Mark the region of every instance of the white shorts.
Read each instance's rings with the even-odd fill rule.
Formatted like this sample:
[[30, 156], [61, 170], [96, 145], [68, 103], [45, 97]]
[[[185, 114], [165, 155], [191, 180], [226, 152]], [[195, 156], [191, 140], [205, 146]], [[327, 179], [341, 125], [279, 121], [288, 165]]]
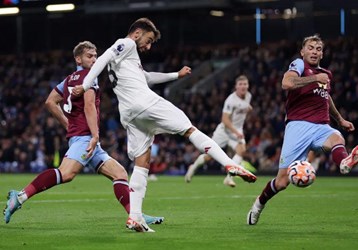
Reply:
[[[220, 123], [216, 128], [213, 134], [212, 139], [222, 148], [228, 146], [234, 151], [236, 151], [236, 148], [238, 144], [246, 144], [246, 143], [245, 139], [238, 139], [234, 134], [229, 132], [225, 129], [225, 125], [222, 123]], [[241, 133], [243, 132], [241, 131], [240, 131]]]
[[184, 135], [186, 131], [192, 127], [192, 124], [184, 112], [165, 99], [160, 99], [158, 102], [144, 111], [128, 123], [127, 130], [128, 157], [132, 160], [144, 154], [153, 143], [155, 135], [164, 133], [171, 134], [177, 134]]

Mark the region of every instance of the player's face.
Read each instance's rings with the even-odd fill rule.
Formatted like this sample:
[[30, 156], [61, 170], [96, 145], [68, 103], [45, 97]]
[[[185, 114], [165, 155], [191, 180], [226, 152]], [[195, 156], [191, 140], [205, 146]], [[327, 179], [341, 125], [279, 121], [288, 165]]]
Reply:
[[136, 40], [137, 48], [139, 51], [140, 52], [145, 52], [150, 50], [152, 43], [154, 43], [154, 33], [152, 32], [143, 32], [141, 36]]
[[240, 80], [236, 82], [235, 89], [236, 94], [240, 97], [244, 98], [248, 90], [249, 86], [249, 84], [247, 80]]
[[95, 49], [84, 49], [84, 53], [77, 59], [75, 60], [79, 60], [78, 63], [81, 66], [85, 69], [90, 69], [93, 65], [95, 62], [97, 58], [97, 53]]
[[312, 41], [307, 41], [305, 45], [301, 50], [301, 55], [304, 61], [313, 66], [318, 66], [323, 56], [323, 46], [322, 42]]

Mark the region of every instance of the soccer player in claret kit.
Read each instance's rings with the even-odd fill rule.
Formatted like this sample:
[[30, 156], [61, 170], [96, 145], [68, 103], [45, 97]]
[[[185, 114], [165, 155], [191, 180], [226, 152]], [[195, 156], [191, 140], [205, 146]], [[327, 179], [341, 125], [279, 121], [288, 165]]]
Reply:
[[352, 123], [343, 118], [336, 108], [330, 94], [331, 87], [332, 73], [328, 70], [320, 67], [320, 62], [323, 56], [324, 43], [318, 35], [315, 35], [304, 38], [300, 52], [302, 57], [293, 61], [289, 66], [288, 70], [284, 75], [282, 82], [282, 88], [288, 91], [286, 106], [286, 126], [279, 166], [279, 170], [276, 178], [268, 182], [262, 192], [256, 199], [252, 207], [247, 216], [247, 223], [254, 226], [258, 222], [260, 215], [268, 201], [279, 192], [285, 189], [289, 184], [289, 180], [287, 174], [287, 169], [290, 164], [297, 160], [306, 160], [309, 150], [323, 150], [332, 154], [332, 158], [336, 165], [340, 167], [341, 174], [347, 174], [352, 168], [358, 164], [358, 146], [355, 147], [349, 156], [345, 147], [345, 141], [341, 133], [329, 125], [330, 121], [330, 116], [334, 118], [338, 125], [349, 132], [355, 129]]
[[143, 70], [138, 53], [150, 50], [152, 44], [160, 38], [160, 32], [148, 18], [140, 18], [130, 26], [127, 37], [119, 39], [98, 58], [85, 79], [82, 86], [76, 86], [73, 93], [80, 95], [92, 86], [94, 80], [108, 64], [109, 75], [113, 86], [113, 90], [117, 97], [122, 126], [127, 130], [128, 152], [129, 157], [135, 164], [129, 185], [131, 190], [130, 195], [131, 204], [130, 213], [126, 224], [127, 228], [140, 232], [153, 232], [145, 223], [142, 217], [142, 205], [146, 192], [148, 172], [149, 172], [150, 150], [155, 135], [165, 133], [182, 135], [189, 139], [200, 151], [208, 154], [225, 167], [231, 175], [239, 176], [248, 182], [256, 182], [256, 176], [233, 162], [217, 144], [210, 138], [194, 127], [188, 117], [178, 108], [168, 101], [158, 95], [149, 88], [148, 84], [152, 84], [165, 82], [183, 77], [191, 73], [191, 69], [185, 65], [179, 72], [167, 73], [147, 72]]
[[[78, 44], [74, 49], [73, 53], [77, 66], [77, 70], [55, 87], [47, 98], [46, 105], [49, 110], [67, 130], [66, 136], [69, 141], [69, 148], [58, 169], [49, 169], [42, 172], [29, 184], [21, 191], [11, 190], [8, 194], [8, 200], [4, 212], [5, 223], [9, 223], [12, 214], [20, 208], [24, 202], [33, 196], [54, 186], [72, 181], [79, 172], [87, 165], [111, 180], [113, 184], [114, 193], [117, 199], [129, 214], [130, 202], [127, 172], [122, 165], [108, 155], [101, 147], [99, 143], [100, 95], [96, 78], [90, 90], [80, 97], [75, 97], [70, 93], [74, 86], [82, 84], [83, 80], [97, 59], [96, 46], [87, 40]], [[142, 215], [147, 224], [159, 224], [163, 221], [164, 217], [153, 217], [146, 215]], [[60, 105], [63, 100], [63, 112]]]

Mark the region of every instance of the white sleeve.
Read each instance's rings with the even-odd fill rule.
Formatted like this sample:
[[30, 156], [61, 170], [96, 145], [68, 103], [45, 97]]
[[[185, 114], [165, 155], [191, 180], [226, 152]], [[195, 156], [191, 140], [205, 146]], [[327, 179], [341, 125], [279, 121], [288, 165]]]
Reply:
[[233, 113], [234, 105], [233, 106], [231, 95], [229, 95], [226, 99], [224, 103], [224, 104], [222, 112], [225, 113], [232, 115], [231, 114]]
[[170, 81], [178, 79], [179, 75], [178, 72], [166, 73], [153, 72], [149, 72], [143, 71], [146, 78], [148, 84], [156, 84]]
[[86, 77], [85, 77], [82, 85], [85, 91], [87, 90], [96, 84], [96, 79], [100, 73], [101, 73], [106, 65], [112, 60], [113, 56], [113, 54], [110, 48], [109, 48], [99, 57], [98, 58], [90, 70]]

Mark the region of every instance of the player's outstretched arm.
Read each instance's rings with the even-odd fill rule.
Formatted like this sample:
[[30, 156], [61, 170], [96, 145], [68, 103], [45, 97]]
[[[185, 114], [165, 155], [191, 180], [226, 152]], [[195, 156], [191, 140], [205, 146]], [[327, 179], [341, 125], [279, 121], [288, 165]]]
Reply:
[[180, 71], [176, 72], [167, 73], [153, 72], [148, 72], [144, 71], [144, 74], [146, 78], [148, 84], [158, 84], [166, 82], [175, 80], [183, 77], [191, 73], [191, 68], [186, 66], [184, 66]]
[[112, 53], [110, 49], [107, 49], [96, 61], [85, 78], [82, 85], [79, 85], [75, 86], [72, 92], [75, 96], [79, 96], [81, 95], [95, 84], [95, 80], [98, 76], [103, 70], [105, 66], [109, 63], [112, 58]]

